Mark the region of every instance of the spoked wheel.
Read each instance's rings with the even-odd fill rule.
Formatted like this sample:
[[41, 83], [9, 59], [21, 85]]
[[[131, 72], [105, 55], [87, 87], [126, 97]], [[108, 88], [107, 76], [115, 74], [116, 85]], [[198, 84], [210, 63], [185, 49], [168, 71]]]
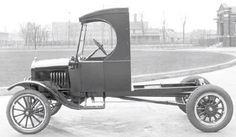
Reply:
[[60, 109], [62, 105], [62, 104], [55, 99], [50, 99], [48, 100], [50, 104], [51, 114], [51, 116], [56, 114]]
[[8, 104], [7, 108], [7, 112], [6, 112], [8, 120], [11, 126], [17, 131], [24, 134], [33, 134], [39, 132], [45, 128], [48, 124], [50, 120], [50, 109], [48, 101], [46, 97], [42, 94], [34, 90], [28, 89], [19, 92], [13, 95]]
[[215, 132], [225, 127], [230, 121], [232, 117], [233, 111], [233, 106], [232, 101], [229, 95], [222, 89], [216, 86], [210, 85], [206, 85], [198, 88], [190, 96], [187, 105], [187, 114], [188, 118], [190, 121], [196, 128], [205, 132]]
[[[210, 82], [204, 78], [200, 76], [190, 76], [186, 78], [181, 81], [181, 83], [189, 83], [191, 82], [196, 84], [197, 85], [206, 84], [204, 85], [209, 84], [210, 84]], [[175, 97], [175, 101], [178, 103], [186, 104], [188, 100], [189, 96], [190, 95], [184, 95], [186, 96]], [[185, 114], [186, 112], [186, 105], [179, 105], [179, 107]], [[202, 79], [202, 83], [199, 83], [199, 79]]]

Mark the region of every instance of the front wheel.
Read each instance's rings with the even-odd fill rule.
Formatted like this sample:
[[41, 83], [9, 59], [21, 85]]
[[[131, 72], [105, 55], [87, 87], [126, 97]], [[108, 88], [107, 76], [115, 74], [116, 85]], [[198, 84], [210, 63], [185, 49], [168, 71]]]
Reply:
[[222, 88], [212, 85], [206, 85], [199, 87], [194, 90], [194, 91], [190, 96], [186, 106], [187, 114], [188, 118], [192, 124], [194, 126], [198, 129], [205, 132], [215, 132], [222, 129], [223, 128], [230, 122], [233, 114], [233, 104], [231, 99], [229, 95]]
[[51, 111], [50, 108], [49, 103], [46, 97], [42, 94], [34, 90], [28, 89], [20, 91], [13, 95], [8, 104], [6, 114], [9, 122], [12, 127], [17, 131], [24, 134], [33, 134], [39, 132], [45, 128], [48, 124], [50, 120]]

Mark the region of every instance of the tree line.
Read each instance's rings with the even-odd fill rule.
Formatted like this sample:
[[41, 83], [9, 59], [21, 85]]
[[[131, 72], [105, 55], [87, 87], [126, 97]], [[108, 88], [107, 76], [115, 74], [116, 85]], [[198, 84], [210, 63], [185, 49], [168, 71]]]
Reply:
[[46, 27], [42, 27], [41, 25], [31, 22], [28, 22], [28, 23], [20, 25], [20, 30], [21, 36], [22, 36], [24, 40], [25, 46], [34, 46], [35, 50], [40, 44], [40, 46], [45, 44], [48, 41], [49, 37], [49, 32]]

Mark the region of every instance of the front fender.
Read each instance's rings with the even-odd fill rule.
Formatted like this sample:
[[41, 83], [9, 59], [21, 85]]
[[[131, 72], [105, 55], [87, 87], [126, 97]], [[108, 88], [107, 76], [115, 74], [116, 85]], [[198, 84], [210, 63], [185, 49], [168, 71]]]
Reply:
[[7, 90], [10, 90], [18, 86], [25, 88], [31, 88], [33, 86], [37, 86], [41, 87], [45, 89], [55, 97], [55, 99], [64, 105], [70, 108], [75, 109], [81, 109], [81, 106], [75, 103], [68, 101], [67, 98], [66, 98], [59, 92], [57, 92], [57, 88], [56, 90], [53, 86], [50, 86], [46, 83], [39, 82], [37, 81], [28, 80], [26, 81], [19, 82], [10, 86]]
[[45, 89], [49, 92], [58, 100], [59, 100], [59, 96], [55, 90], [53, 90], [53, 88], [48, 86], [45, 84], [37, 81], [27, 80], [26, 81], [22, 81], [14, 84], [7, 88], [8, 91], [13, 89], [14, 88], [18, 86], [25, 88], [30, 88], [32, 86], [37, 86], [41, 87]]

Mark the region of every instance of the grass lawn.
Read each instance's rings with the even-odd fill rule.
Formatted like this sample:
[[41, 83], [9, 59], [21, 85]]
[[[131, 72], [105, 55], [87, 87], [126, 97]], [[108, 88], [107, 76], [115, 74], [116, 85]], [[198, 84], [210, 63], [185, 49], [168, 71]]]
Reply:
[[[142, 74], [153, 73], [166, 72], [193, 68], [206, 66], [213, 65], [226, 62], [235, 58], [230, 55], [221, 54], [217, 53], [205, 52], [178, 51], [171, 50], [169, 51], [132, 51], [132, 75], [137, 75]], [[66, 58], [64, 57], [69, 58], [73, 55], [75, 55], [75, 50], [47, 50], [33, 51], [27, 50], [23, 51], [5, 50], [0, 50], [0, 86], [9, 86], [9, 85], [23, 80], [23, 78], [30, 76], [30, 67], [32, 60], [36, 57], [39, 59]]]

